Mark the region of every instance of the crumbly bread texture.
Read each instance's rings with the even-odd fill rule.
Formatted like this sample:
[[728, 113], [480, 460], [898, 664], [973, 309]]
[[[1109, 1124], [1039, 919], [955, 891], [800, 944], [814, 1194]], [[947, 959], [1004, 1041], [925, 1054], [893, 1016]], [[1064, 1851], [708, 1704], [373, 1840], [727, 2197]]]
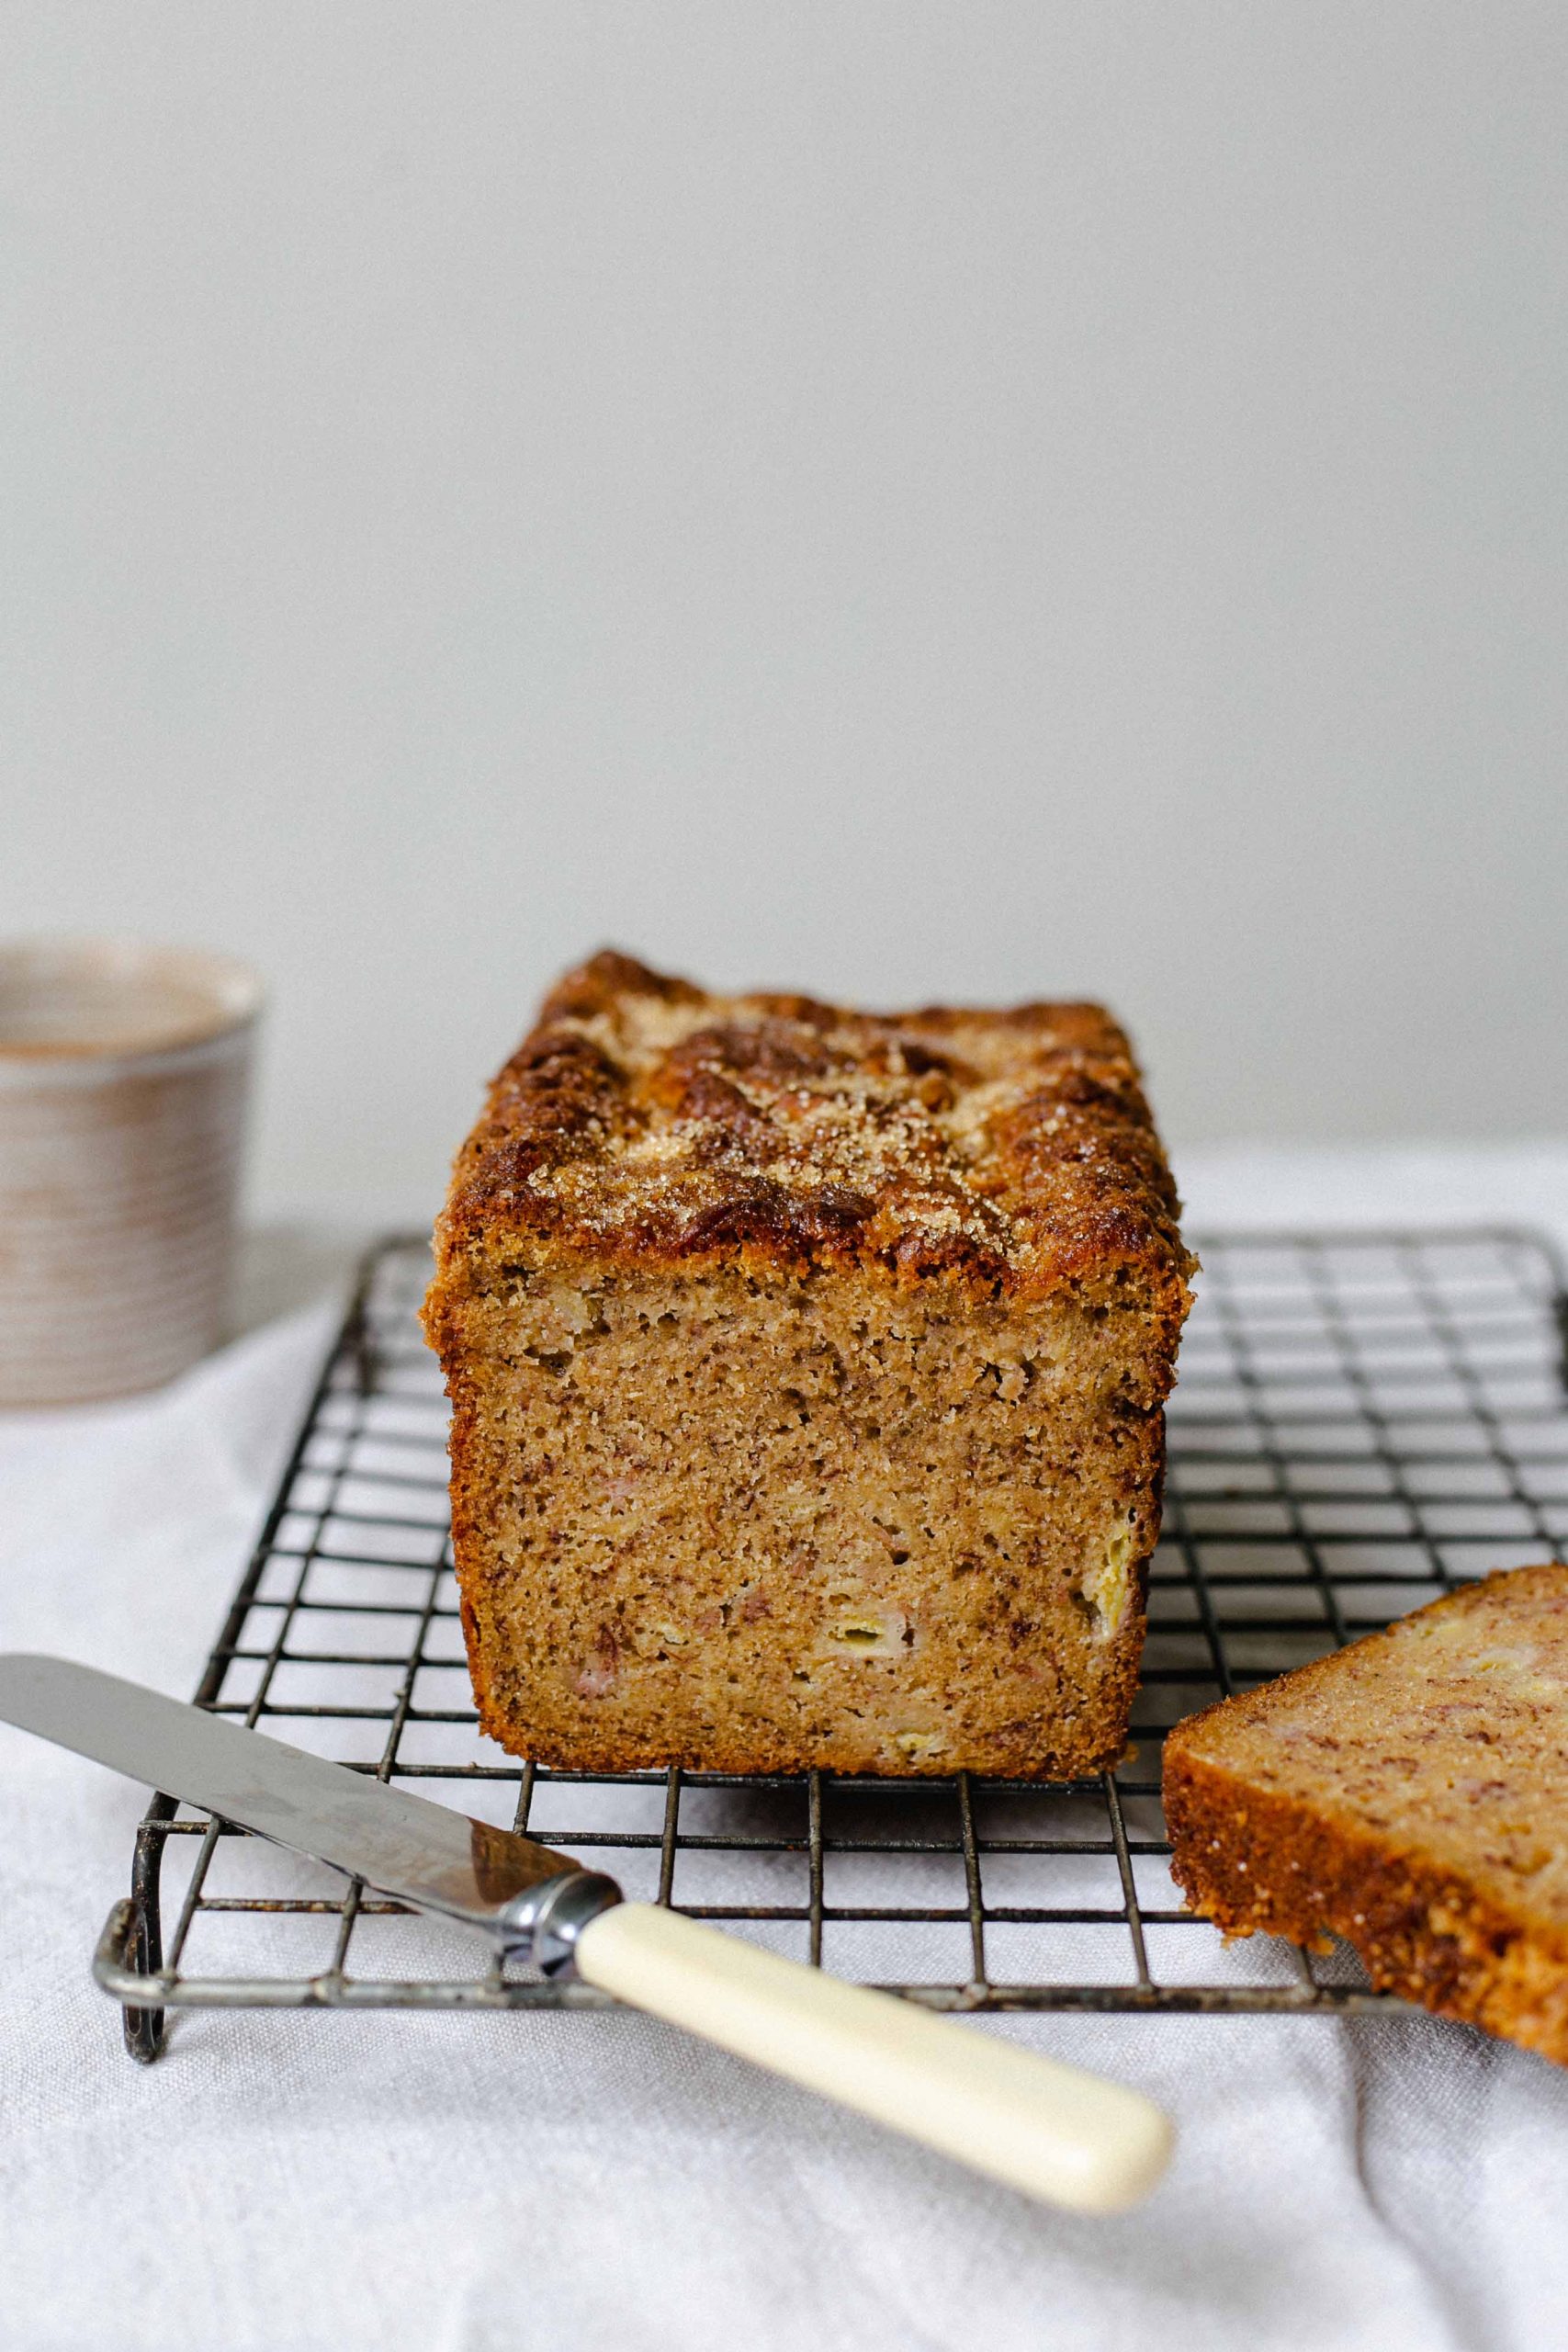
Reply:
[[1266, 1929], [1306, 1945], [1332, 1931], [1358, 1950], [1375, 1984], [1568, 2064], [1568, 1566], [1555, 1564], [1495, 1574], [1415, 1612], [1382, 1633], [1188, 1719], [1166, 1741], [1164, 1794], [1175, 1872], [1192, 1906], [1235, 1935]]
[[1143, 1638], [1145, 1566], [1158, 1528], [1165, 1400], [1189, 1294], [1175, 1197], [1124, 1036], [1100, 1009], [1080, 1003], [869, 1016], [791, 995], [716, 996], [607, 952], [564, 979], [491, 1089], [485, 1114], [457, 1158], [423, 1317], [451, 1395], [453, 1532], [470, 1663], [483, 1728], [512, 1750], [562, 1768], [1079, 1775], [1110, 1764], [1122, 1749]]

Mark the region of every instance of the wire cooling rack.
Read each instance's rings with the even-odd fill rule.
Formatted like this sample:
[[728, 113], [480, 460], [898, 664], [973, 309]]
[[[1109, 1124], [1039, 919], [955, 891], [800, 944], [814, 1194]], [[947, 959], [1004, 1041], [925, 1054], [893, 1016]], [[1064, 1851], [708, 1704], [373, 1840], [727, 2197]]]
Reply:
[[[373, 1250], [196, 1696], [213, 1711], [589, 1857], [626, 1888], [941, 2009], [1363, 2012], [1386, 2007], [1343, 1948], [1319, 1957], [1261, 1936], [1232, 1946], [1179, 1907], [1158, 1804], [1160, 1741], [1170, 1724], [1213, 1699], [1302, 1663], [1490, 1568], [1547, 1559], [1568, 1544], [1568, 1301], [1549, 1246], [1511, 1230], [1443, 1233], [1200, 1237], [1203, 1269], [1172, 1402], [1166, 1528], [1153, 1564], [1145, 1665], [1128, 1755], [1113, 1775], [1080, 1783], [571, 1773], [520, 1763], [479, 1736], [465, 1671], [446, 1510], [445, 1399], [412, 1317], [429, 1264], [423, 1240], [391, 1239]], [[536, 1980], [491, 1959], [483, 1943], [158, 1796], [138, 1833], [131, 1895], [110, 1914], [94, 1963], [99, 1984], [124, 2005], [127, 2046], [143, 2061], [159, 2054], [169, 2007], [528, 2008], [607, 2006], [591, 1987]]]

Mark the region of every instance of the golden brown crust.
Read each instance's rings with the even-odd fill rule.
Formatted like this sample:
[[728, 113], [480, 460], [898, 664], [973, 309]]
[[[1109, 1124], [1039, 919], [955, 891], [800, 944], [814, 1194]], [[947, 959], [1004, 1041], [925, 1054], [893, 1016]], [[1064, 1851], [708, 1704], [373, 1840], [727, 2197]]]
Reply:
[[1165, 1743], [1164, 1798], [1174, 1873], [1192, 1906], [1230, 1934], [1277, 1933], [1304, 1945], [1336, 1934], [1359, 1952], [1374, 1985], [1568, 2064], [1568, 1923], [1560, 1885], [1563, 1856], [1545, 1813], [1561, 1772], [1568, 1705], [1559, 1629], [1568, 1610], [1568, 1567], [1551, 1566], [1497, 1574], [1434, 1602], [1390, 1629], [1236, 1699], [1223, 1701], [1178, 1725]]
[[940, 1275], [989, 1297], [1040, 1297], [1063, 1283], [1136, 1279], [1162, 1301], [1175, 1347], [1192, 1264], [1177, 1233], [1177, 1200], [1124, 1035], [1099, 1006], [1044, 1002], [988, 1013], [938, 1007], [885, 1016], [852, 1012], [794, 994], [715, 996], [607, 950], [562, 980], [545, 1003], [538, 1023], [492, 1083], [485, 1114], [459, 1153], [436, 1247], [444, 1268], [475, 1243], [490, 1249], [511, 1236], [640, 1268], [738, 1261], [796, 1272], [812, 1266], [877, 1267], [899, 1283]]

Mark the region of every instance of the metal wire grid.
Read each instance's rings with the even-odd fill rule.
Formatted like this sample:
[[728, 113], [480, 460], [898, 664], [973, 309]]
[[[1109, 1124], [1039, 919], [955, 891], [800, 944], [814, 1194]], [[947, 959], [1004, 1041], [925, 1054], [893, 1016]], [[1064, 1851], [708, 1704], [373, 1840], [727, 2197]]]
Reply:
[[[429, 1261], [423, 1240], [389, 1240], [372, 1252], [197, 1695], [217, 1713], [439, 1796], [594, 1859], [627, 1889], [940, 2008], [1359, 2012], [1385, 2007], [1345, 1951], [1317, 1958], [1262, 1937], [1231, 1948], [1179, 1905], [1159, 1812], [1159, 1747], [1168, 1724], [1214, 1698], [1302, 1663], [1485, 1569], [1549, 1558], [1568, 1541], [1567, 1306], [1551, 1249], [1519, 1232], [1210, 1237], [1172, 1408], [1166, 1529], [1153, 1566], [1145, 1672], [1127, 1758], [1102, 1781], [1054, 1787], [985, 1781], [574, 1774], [518, 1763], [479, 1736], [464, 1668], [446, 1511], [445, 1400], [412, 1317]], [[100, 1984], [124, 2004], [128, 2047], [143, 2061], [158, 2055], [167, 2006], [493, 2008], [605, 2006], [592, 1989], [512, 1973], [468, 1938], [158, 1796], [139, 1830], [130, 1897], [110, 1913], [94, 1964]]]

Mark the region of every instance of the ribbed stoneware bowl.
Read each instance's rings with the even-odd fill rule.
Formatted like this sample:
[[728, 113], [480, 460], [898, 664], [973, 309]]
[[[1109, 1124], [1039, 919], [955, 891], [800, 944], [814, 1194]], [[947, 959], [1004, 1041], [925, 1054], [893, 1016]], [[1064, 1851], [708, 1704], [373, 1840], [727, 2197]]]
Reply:
[[223, 1335], [232, 1270], [236, 1207], [254, 1031], [262, 1001], [259, 984], [245, 967], [221, 956], [127, 941], [85, 940], [0, 944], [0, 1406], [44, 1406], [117, 1396], [164, 1384], [206, 1353]]

